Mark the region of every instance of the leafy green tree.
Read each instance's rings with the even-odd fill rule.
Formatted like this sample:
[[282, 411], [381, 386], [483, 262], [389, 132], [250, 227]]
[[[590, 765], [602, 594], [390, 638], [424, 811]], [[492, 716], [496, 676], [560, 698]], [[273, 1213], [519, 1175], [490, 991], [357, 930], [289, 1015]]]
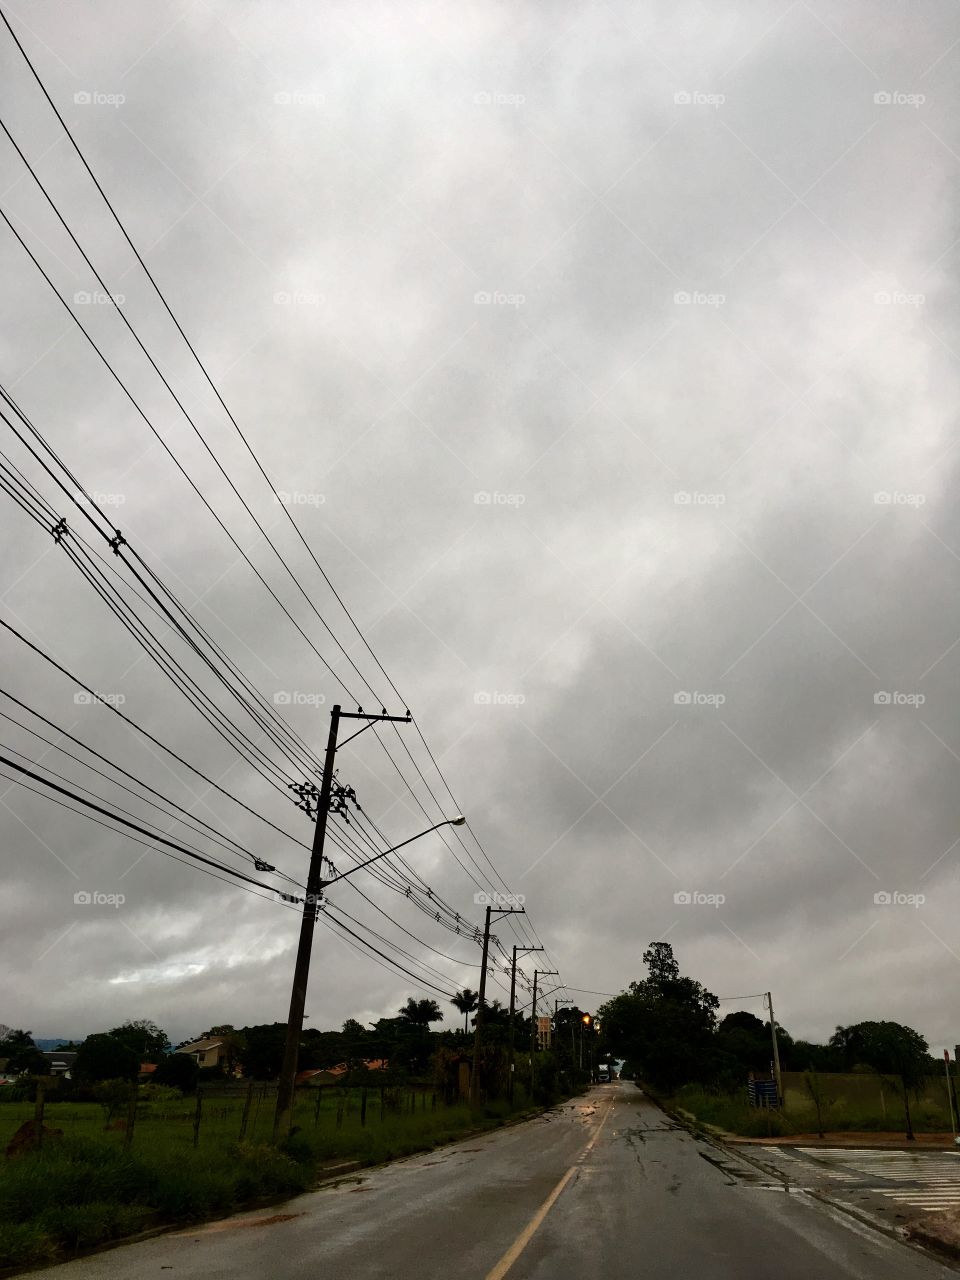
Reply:
[[136, 1080], [140, 1064], [139, 1054], [111, 1034], [99, 1033], [87, 1037], [80, 1046], [72, 1071], [72, 1077], [84, 1084], [109, 1080]]
[[283, 1061], [286, 1033], [286, 1023], [262, 1024], [242, 1028], [239, 1034], [243, 1037], [245, 1046], [241, 1060], [245, 1074], [259, 1080], [273, 1080], [279, 1075]]
[[169, 1054], [158, 1064], [156, 1072], [151, 1076], [151, 1083], [176, 1087], [186, 1094], [191, 1093], [195, 1090], [198, 1073], [198, 1064], [192, 1055], [174, 1052]]
[[170, 1049], [170, 1044], [166, 1033], [151, 1020], [142, 1019], [128, 1021], [106, 1033], [125, 1045], [138, 1055], [139, 1062], [159, 1064]]
[[838, 1026], [829, 1043], [842, 1055], [848, 1071], [863, 1063], [880, 1074], [898, 1079], [901, 1085], [905, 1116], [906, 1138], [913, 1141], [914, 1135], [909, 1105], [909, 1092], [918, 1090], [923, 1083], [927, 1068], [928, 1044], [918, 1032], [902, 1024], [886, 1021], [866, 1021], [846, 1027]]
[[467, 1034], [469, 1015], [478, 1008], [479, 1000], [478, 994], [469, 988], [465, 988], [455, 994], [451, 1002], [464, 1016], [464, 1033]]
[[631, 983], [626, 991], [601, 1007], [597, 1014], [602, 1028], [601, 1051], [629, 1060], [655, 1088], [670, 1092], [690, 1080], [709, 1078], [714, 1069], [716, 1013], [720, 1001], [699, 983], [681, 975], [670, 944], [659, 942], [652, 944], [644, 954], [649, 976], [643, 981]]

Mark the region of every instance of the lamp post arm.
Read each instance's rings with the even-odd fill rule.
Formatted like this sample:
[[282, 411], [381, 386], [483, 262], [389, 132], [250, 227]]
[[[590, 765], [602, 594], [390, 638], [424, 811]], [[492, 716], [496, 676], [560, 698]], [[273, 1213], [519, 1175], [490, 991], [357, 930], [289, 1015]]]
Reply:
[[321, 888], [325, 889], [329, 886], [352, 875], [356, 872], [389, 855], [401, 849], [410, 843], [447, 825], [458, 825], [457, 819], [447, 819], [426, 830], [408, 838], [397, 845], [378, 854], [351, 868], [347, 871], [321, 882]]

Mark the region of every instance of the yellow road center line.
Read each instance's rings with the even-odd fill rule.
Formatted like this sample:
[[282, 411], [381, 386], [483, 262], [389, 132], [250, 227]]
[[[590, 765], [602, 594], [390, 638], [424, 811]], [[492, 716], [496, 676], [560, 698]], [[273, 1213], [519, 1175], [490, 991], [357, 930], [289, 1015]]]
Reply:
[[506, 1275], [525, 1249], [576, 1171], [577, 1166], [590, 1151], [596, 1142], [613, 1107], [612, 1098], [607, 1109], [592, 1137], [578, 1157], [576, 1162], [569, 1168], [511, 1246], [487, 1275], [484, 1280], [502, 1280]]

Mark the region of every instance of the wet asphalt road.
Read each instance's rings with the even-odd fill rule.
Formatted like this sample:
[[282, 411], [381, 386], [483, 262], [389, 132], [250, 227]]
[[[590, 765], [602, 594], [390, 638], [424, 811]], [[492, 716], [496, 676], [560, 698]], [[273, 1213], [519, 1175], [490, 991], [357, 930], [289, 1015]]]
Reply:
[[388, 1280], [584, 1280], [634, 1280], [639, 1277], [691, 1280], [917, 1280], [958, 1275], [951, 1267], [880, 1234], [798, 1192], [787, 1193], [750, 1166], [679, 1129], [628, 1082], [595, 1087], [587, 1097], [533, 1121], [403, 1161], [273, 1207], [92, 1256], [40, 1272], [64, 1280], [166, 1280]]

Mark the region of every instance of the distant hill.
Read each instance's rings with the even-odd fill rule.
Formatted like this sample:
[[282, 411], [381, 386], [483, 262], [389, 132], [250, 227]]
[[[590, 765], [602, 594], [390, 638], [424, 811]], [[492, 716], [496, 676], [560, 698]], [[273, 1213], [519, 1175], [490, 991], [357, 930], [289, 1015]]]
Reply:
[[42, 1051], [55, 1050], [71, 1042], [66, 1038], [49, 1038], [41, 1039], [35, 1038], [34, 1042], [37, 1048]]

